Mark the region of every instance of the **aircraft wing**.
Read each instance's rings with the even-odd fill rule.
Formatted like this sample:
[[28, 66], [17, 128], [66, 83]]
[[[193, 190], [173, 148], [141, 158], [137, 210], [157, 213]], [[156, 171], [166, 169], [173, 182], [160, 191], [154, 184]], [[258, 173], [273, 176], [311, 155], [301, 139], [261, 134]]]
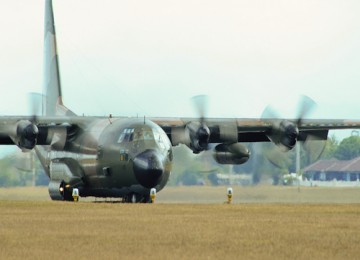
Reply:
[[[194, 143], [205, 140], [205, 144], [212, 143], [260, 142], [267, 142], [271, 141], [277, 144], [283, 143], [289, 149], [293, 148], [288, 144], [293, 142], [285, 139], [294, 138], [298, 141], [305, 141], [309, 135], [315, 136], [317, 140], [327, 140], [327, 135], [329, 130], [343, 129], [360, 129], [360, 121], [353, 120], [325, 119], [305, 119], [298, 122], [293, 119], [268, 119], [246, 118], [239, 119], [233, 118], [208, 118], [202, 121], [198, 118], [148, 118], [152, 121], [160, 126], [165, 132], [174, 146], [181, 143], [187, 145], [195, 152], [199, 152], [204, 149]], [[55, 135], [64, 142], [71, 132], [80, 131], [88, 126], [91, 121], [98, 119], [104, 119], [107, 117], [55, 116], [50, 117], [46, 116], [35, 117], [27, 116], [2, 116], [0, 119], [0, 145], [13, 144], [17, 145], [24, 150], [31, 150], [36, 144], [41, 145], [48, 145], [53, 144]]]
[[[109, 117], [85, 116], [74, 116], [71, 115], [67, 116], [0, 116], [0, 145], [16, 145], [24, 151], [32, 150], [37, 145], [50, 145], [55, 149], [62, 149], [66, 142], [73, 136], [74, 136], [81, 131], [86, 131], [90, 124], [98, 120], [109, 120]], [[120, 120], [128, 117], [118, 117]]]
[[21, 116], [2, 116], [0, 119], [0, 145], [16, 145], [24, 151], [27, 151], [33, 149], [35, 145], [46, 145], [55, 144], [56, 140], [64, 143], [66, 140], [69, 132], [76, 131], [86, 124], [92, 118], [84, 117], [43, 117]]
[[347, 129], [360, 129], [360, 121], [352, 120], [326, 119], [302, 119], [301, 121], [293, 119], [280, 119], [276, 118], [270, 119], [258, 119], [254, 118], [242, 119], [230, 118], [226, 119], [222, 118], [215, 118], [205, 119], [203, 123], [199, 118], [153, 118], [152, 120], [163, 128], [169, 137], [173, 145], [181, 143], [185, 144], [197, 152], [201, 151], [201, 147], [196, 147], [196, 142], [207, 137], [201, 136], [207, 133], [200, 128], [205, 128], [209, 129], [207, 143], [224, 143], [247, 142], [267, 142], [271, 141], [277, 145], [281, 144], [289, 150], [295, 145], [296, 141], [305, 141], [309, 136], [316, 137], [312, 140], [327, 140], [328, 130]]

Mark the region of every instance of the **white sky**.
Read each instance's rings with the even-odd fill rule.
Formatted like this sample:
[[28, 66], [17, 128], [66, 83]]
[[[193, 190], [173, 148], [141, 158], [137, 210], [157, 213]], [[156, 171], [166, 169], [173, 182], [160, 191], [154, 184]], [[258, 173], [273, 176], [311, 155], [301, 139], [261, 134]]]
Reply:
[[[265, 0], [242, 1], [186, 0], [179, 1], [165, 0], [141, 0], [133, 1], [111, 0], [53, 0], [64, 100], [65, 104], [78, 114], [94, 115], [167, 116], [196, 116], [190, 101], [191, 97], [198, 94], [207, 94], [210, 98], [208, 116], [219, 117], [260, 117], [263, 110], [269, 103], [278, 108], [279, 114], [288, 117], [294, 116], [299, 94], [308, 95], [316, 101], [319, 107], [312, 117], [319, 118], [360, 118], [360, 1], [342, 0], [275, 1]], [[0, 0], [0, 30], [1, 34], [0, 49], [0, 115], [28, 114], [27, 93], [42, 91], [43, 30], [44, 0]]]

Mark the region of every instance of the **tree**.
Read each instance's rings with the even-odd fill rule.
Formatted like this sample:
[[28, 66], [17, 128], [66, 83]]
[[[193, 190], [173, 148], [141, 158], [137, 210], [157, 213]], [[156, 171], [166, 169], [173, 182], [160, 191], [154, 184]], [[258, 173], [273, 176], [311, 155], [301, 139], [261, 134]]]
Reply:
[[360, 137], [358, 136], [350, 136], [350, 137], [343, 139], [336, 150], [334, 154], [334, 157], [340, 160], [350, 160], [356, 157], [360, 156]]
[[21, 186], [25, 186], [26, 184], [27, 179], [29, 178], [28, 174], [21, 174], [19, 170], [14, 167], [14, 166], [16, 162], [15, 156], [11, 155], [5, 157], [0, 160], [0, 170], [1, 168], [0, 177], [0, 187]]
[[335, 157], [336, 150], [338, 149], [339, 144], [338, 140], [337, 140], [335, 135], [333, 135], [327, 139], [326, 144], [326, 145], [323, 152], [321, 156], [321, 159], [330, 159]]
[[48, 185], [49, 181], [48, 177], [45, 173], [39, 161], [35, 155], [34, 162], [29, 153], [16, 152], [8, 155], [0, 159], [0, 187], [22, 186], [33, 185], [34, 183], [34, 178], [32, 170], [35, 166], [35, 185]]

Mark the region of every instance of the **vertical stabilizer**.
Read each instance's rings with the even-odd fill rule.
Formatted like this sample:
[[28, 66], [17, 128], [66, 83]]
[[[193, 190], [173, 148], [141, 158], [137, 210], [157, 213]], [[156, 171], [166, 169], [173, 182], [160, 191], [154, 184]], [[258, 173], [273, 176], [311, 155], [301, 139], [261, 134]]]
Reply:
[[59, 70], [59, 65], [56, 42], [56, 37], [54, 21], [53, 9], [52, 4], [52, 0], [45, 0], [45, 13], [44, 36], [44, 60], [43, 67], [44, 71], [43, 94], [44, 92], [43, 112], [46, 116], [65, 115], [74, 115], [74, 113], [72, 112], [63, 105], [61, 91], [60, 75]]

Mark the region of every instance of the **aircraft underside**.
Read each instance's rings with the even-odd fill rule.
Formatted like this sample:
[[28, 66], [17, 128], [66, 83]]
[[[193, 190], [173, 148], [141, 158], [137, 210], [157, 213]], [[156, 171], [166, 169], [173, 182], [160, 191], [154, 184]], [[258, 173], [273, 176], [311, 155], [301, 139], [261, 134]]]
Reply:
[[110, 198], [121, 198], [123, 203], [151, 203], [150, 190], [139, 185], [135, 185], [131, 187], [115, 188], [88, 188], [83, 186], [77, 187], [79, 188], [71, 187], [66, 187], [67, 183], [66, 185], [63, 181], [50, 181], [49, 186], [49, 193], [52, 200], [74, 201], [73, 192], [74, 188], [79, 191], [79, 196], [84, 197]]

